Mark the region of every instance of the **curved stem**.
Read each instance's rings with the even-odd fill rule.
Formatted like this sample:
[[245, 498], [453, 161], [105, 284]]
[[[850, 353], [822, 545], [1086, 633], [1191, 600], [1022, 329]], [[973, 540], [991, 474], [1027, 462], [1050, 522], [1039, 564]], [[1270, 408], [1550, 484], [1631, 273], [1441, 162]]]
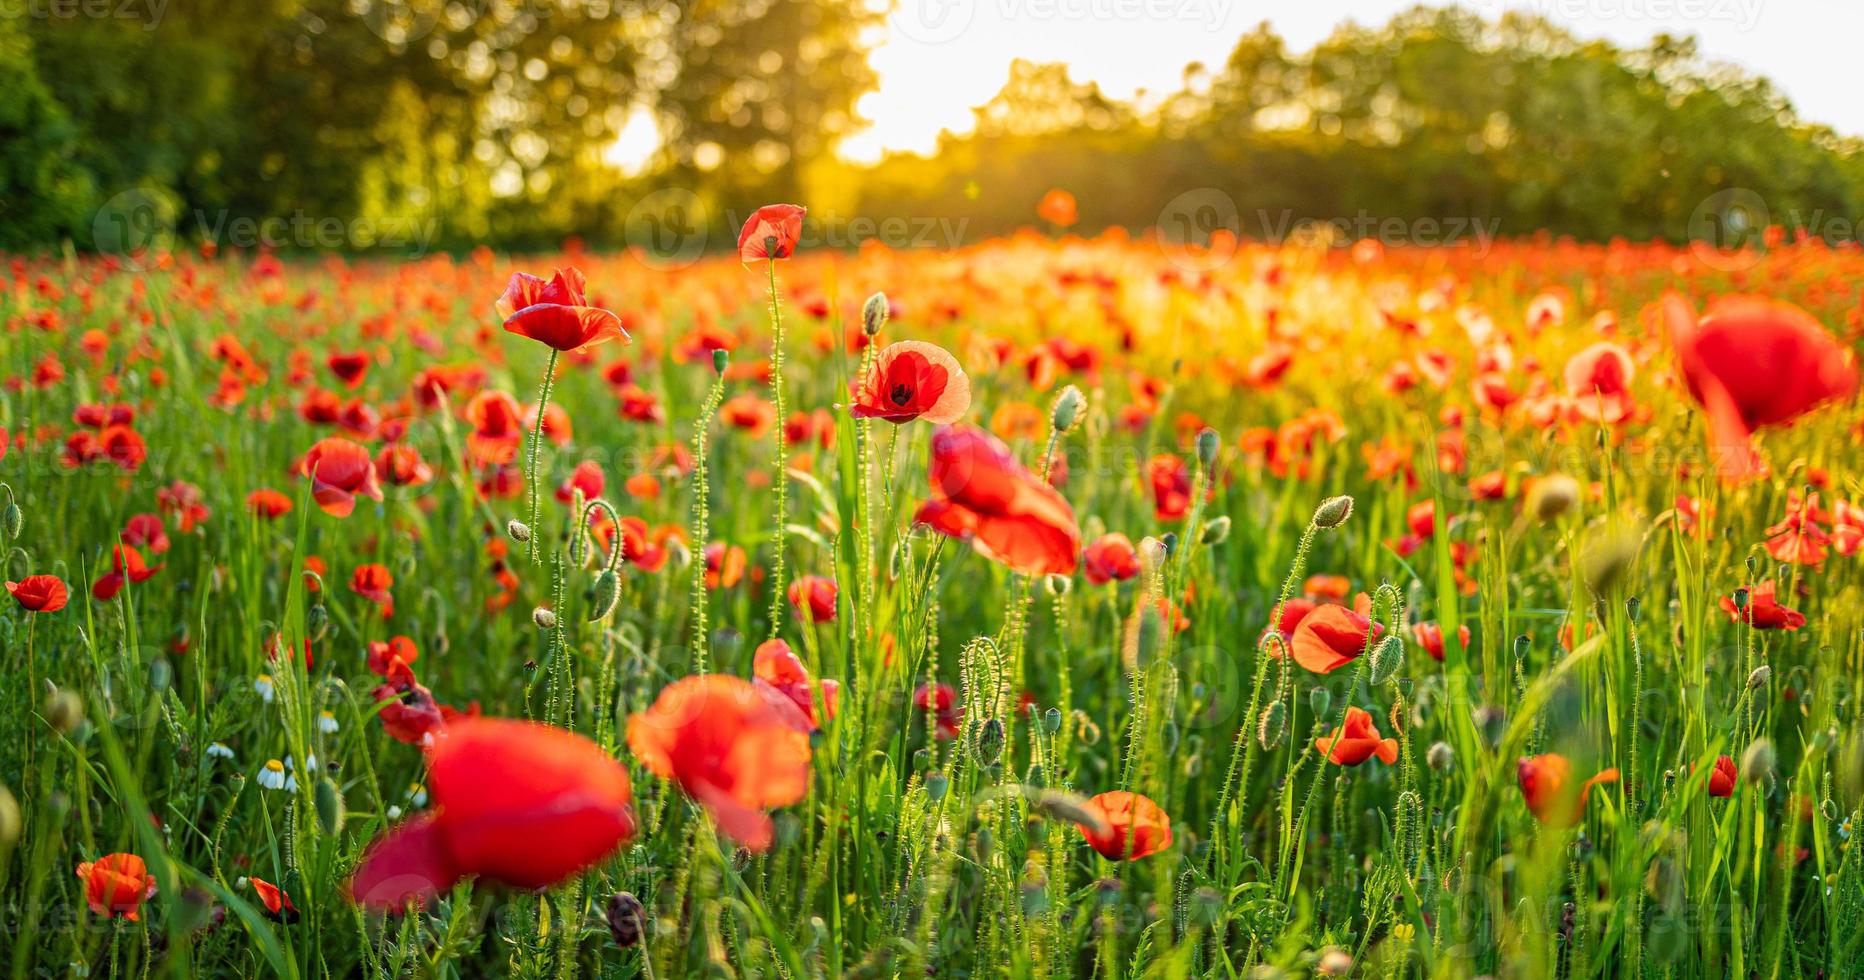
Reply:
[[560, 353], [553, 348], [550, 353], [540, 390], [535, 423], [533, 430], [528, 464], [529, 476], [528, 526], [531, 530], [528, 553], [529, 559], [534, 563], [539, 561], [539, 537], [537, 525], [539, 518], [539, 485], [542, 477], [539, 468], [541, 444], [555, 372]]

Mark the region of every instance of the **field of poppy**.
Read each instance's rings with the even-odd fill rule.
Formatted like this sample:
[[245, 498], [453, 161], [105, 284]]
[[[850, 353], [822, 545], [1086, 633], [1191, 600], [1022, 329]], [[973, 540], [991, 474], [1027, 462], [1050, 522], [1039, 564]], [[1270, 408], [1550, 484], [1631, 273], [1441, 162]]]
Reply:
[[[0, 475], [7, 600], [0, 601], [0, 972], [8, 976], [572, 977], [1849, 976], [1864, 956], [1864, 868], [1851, 836], [1864, 804], [1864, 485], [1855, 347], [1864, 330], [1864, 251], [1772, 235], [1748, 248], [1526, 240], [1433, 247], [1022, 233], [952, 250], [798, 248], [805, 211], [779, 204], [752, 213], [734, 253], [669, 265], [641, 253], [441, 256], [403, 262], [292, 258], [235, 250], [12, 260], [0, 268]], [[1050, 229], [1071, 221], [1074, 201], [1059, 190], [1040, 203]]]

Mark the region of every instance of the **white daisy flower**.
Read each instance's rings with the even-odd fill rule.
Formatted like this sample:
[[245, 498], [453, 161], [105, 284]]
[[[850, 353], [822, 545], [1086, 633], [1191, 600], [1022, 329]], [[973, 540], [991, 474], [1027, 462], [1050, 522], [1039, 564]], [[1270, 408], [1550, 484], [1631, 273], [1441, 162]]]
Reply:
[[390, 805], [386, 810], [387, 816], [391, 819], [398, 819], [402, 816], [403, 812], [402, 808], [398, 805]]
[[295, 789], [295, 784], [287, 774], [283, 763], [276, 759], [269, 759], [255, 777], [261, 786], [271, 789], [285, 789], [289, 781]]
[[253, 684], [254, 690], [259, 694], [265, 703], [271, 703], [274, 698], [274, 689], [272, 677], [268, 674], [259, 674]]
[[218, 742], [213, 742], [206, 751], [206, 755], [213, 758], [234, 759], [234, 753], [231, 749], [222, 743]]
[[407, 794], [407, 798], [414, 807], [423, 807], [427, 804], [428, 798], [426, 787], [422, 784], [417, 782], [410, 785]]
[[318, 727], [320, 732], [328, 734], [339, 732], [339, 725], [333, 711], [322, 711], [318, 720]]

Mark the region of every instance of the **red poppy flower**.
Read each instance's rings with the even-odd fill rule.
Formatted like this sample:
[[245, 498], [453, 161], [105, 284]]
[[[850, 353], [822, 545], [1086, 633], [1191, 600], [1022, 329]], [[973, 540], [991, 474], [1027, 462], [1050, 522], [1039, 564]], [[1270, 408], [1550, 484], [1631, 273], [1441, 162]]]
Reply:
[[405, 744], [426, 746], [446, 725], [446, 719], [431, 690], [415, 681], [412, 671], [402, 664], [396, 663], [389, 666], [390, 682], [377, 686], [371, 693], [377, 703], [384, 706], [377, 711], [385, 732], [392, 738]]
[[1309, 671], [1325, 674], [1356, 660], [1383, 632], [1383, 625], [1369, 620], [1370, 601], [1362, 592], [1353, 608], [1332, 604], [1317, 607], [1301, 619], [1294, 631], [1290, 642], [1295, 660]]
[[821, 576], [805, 575], [798, 578], [788, 587], [787, 594], [792, 606], [810, 622], [830, 622], [836, 618], [838, 587], [833, 580]]
[[521, 407], [512, 395], [498, 390], [486, 390], [477, 395], [468, 403], [464, 416], [473, 429], [467, 438], [468, 453], [474, 466], [496, 466], [511, 463], [515, 458], [525, 435]]
[[586, 459], [577, 465], [569, 478], [557, 487], [556, 496], [560, 502], [571, 503], [579, 490], [585, 503], [601, 496], [605, 487], [606, 479], [600, 463]]
[[291, 499], [281, 492], [267, 488], [262, 488], [249, 493], [246, 499], [249, 509], [258, 516], [268, 519], [277, 519], [290, 511], [293, 505]]
[[1170, 454], [1160, 454], [1152, 457], [1147, 463], [1146, 472], [1153, 492], [1156, 520], [1171, 521], [1182, 519], [1188, 511], [1191, 501], [1191, 481], [1188, 468], [1183, 458]]
[[946, 535], [969, 539], [979, 553], [1024, 574], [1072, 574], [1080, 556], [1080, 537], [1071, 507], [1061, 495], [1018, 464], [1005, 444], [979, 429], [966, 425], [941, 428], [933, 437], [928, 474], [933, 499], [922, 505], [915, 519]]
[[1584, 349], [1568, 360], [1563, 371], [1565, 388], [1575, 410], [1581, 417], [1595, 421], [1620, 422], [1629, 412], [1631, 399], [1630, 384], [1635, 372], [1633, 358], [1622, 346], [1609, 342], [1600, 342]]
[[1716, 760], [1708, 782], [1708, 791], [1710, 796], [1726, 798], [1732, 796], [1737, 781], [1738, 771], [1735, 761], [1728, 755], [1721, 755]]
[[1347, 707], [1343, 725], [1338, 733], [1331, 731], [1314, 739], [1314, 748], [1335, 764], [1356, 766], [1374, 757], [1387, 764], [1395, 764], [1398, 757], [1398, 741], [1392, 738], [1382, 738], [1370, 713], [1359, 707]]
[[1113, 860], [1137, 860], [1168, 848], [1173, 838], [1169, 817], [1159, 805], [1146, 796], [1126, 791], [1113, 791], [1099, 794], [1083, 802], [1082, 809], [1096, 818], [1096, 824], [1077, 823], [1089, 846], [1104, 857]]
[[774, 827], [764, 808], [792, 804], [802, 799], [808, 787], [810, 759], [808, 736], [794, 728], [748, 681], [725, 674], [688, 676], [665, 687], [652, 707], [629, 718], [627, 742], [638, 759], [654, 774], [677, 782], [684, 793], [707, 808], [725, 833], [752, 852], [762, 852], [771, 845]]
[[17, 582], [8, 581], [4, 584], [8, 592], [21, 607], [29, 612], [52, 613], [63, 609], [68, 601], [68, 590], [66, 584], [55, 575], [30, 575]]
[[167, 553], [171, 545], [160, 516], [152, 513], [135, 514], [127, 520], [124, 529], [119, 536], [122, 543], [146, 549], [153, 554]]
[[[754, 654], [753, 683], [759, 691], [798, 731], [809, 733], [818, 729], [815, 687], [800, 660], [783, 639], [770, 639], [759, 645]], [[824, 719], [833, 719], [837, 709], [839, 685], [836, 680], [826, 679], [819, 684]]]
[[[1427, 654], [1441, 663], [1445, 656], [1445, 640], [1441, 626], [1435, 623], [1418, 623], [1413, 626], [1413, 636], [1418, 645], [1424, 648]], [[1459, 624], [1457, 632], [1462, 645], [1466, 648], [1470, 641], [1470, 631], [1467, 626]]]
[[76, 875], [83, 885], [87, 905], [94, 914], [107, 917], [119, 917], [132, 921], [139, 920], [139, 906], [157, 893], [156, 877], [149, 874], [143, 859], [131, 853], [113, 853], [100, 858], [96, 861], [80, 863], [76, 869]]
[[415, 447], [400, 443], [383, 446], [375, 461], [381, 479], [394, 486], [421, 486], [432, 482], [434, 475], [430, 465], [424, 461]]
[[930, 722], [935, 740], [944, 741], [956, 736], [961, 726], [963, 711], [956, 703], [956, 691], [949, 685], [940, 683], [935, 685], [921, 684], [915, 689], [914, 702], [917, 708], [932, 715]]
[[385, 618], [393, 612], [393, 598], [390, 590], [393, 584], [393, 576], [386, 567], [378, 563], [369, 563], [357, 567], [353, 572], [349, 585], [352, 592], [383, 607]]
[[98, 578], [93, 584], [92, 595], [100, 601], [108, 601], [116, 596], [126, 583], [141, 583], [162, 570], [164, 565], [149, 566], [141, 552], [131, 546], [119, 544], [113, 548], [111, 570]]
[[413, 641], [405, 635], [397, 635], [386, 641], [371, 641], [366, 648], [367, 667], [371, 672], [392, 682], [412, 678], [411, 665], [418, 660], [419, 652]]
[[1748, 590], [1746, 610], [1740, 608], [1732, 595], [1720, 598], [1720, 605], [1732, 622], [1749, 622], [1754, 629], [1794, 631], [1805, 625], [1806, 619], [1802, 613], [1782, 605], [1776, 600], [1776, 581], [1770, 580]]
[[287, 893], [277, 886], [255, 876], [248, 879], [261, 901], [267, 916], [273, 920], [285, 923], [291, 923], [298, 920], [299, 914]]
[[631, 839], [636, 828], [627, 769], [588, 739], [561, 729], [517, 720], [466, 718], [455, 720], [429, 747], [428, 786], [434, 809], [395, 828], [370, 846], [349, 885], [355, 901], [377, 909], [395, 909], [410, 901], [425, 902], [470, 874], [527, 890], [549, 886], [583, 870]]
[[333, 352], [326, 358], [326, 367], [347, 387], [353, 389], [359, 386], [363, 382], [370, 364], [369, 354], [363, 352]]
[[705, 564], [704, 580], [707, 587], [712, 589], [733, 587], [742, 579], [746, 566], [746, 554], [740, 546], [728, 546], [721, 542], [714, 542], [705, 546], [703, 553]]
[[587, 305], [584, 297], [585, 279], [580, 271], [570, 268], [557, 271], [550, 281], [525, 273], [514, 273], [496, 305], [506, 331], [536, 340], [557, 351], [574, 352], [617, 338], [629, 340], [619, 317], [607, 310]]
[[903, 341], [890, 345], [878, 352], [872, 368], [862, 379], [850, 385], [853, 398], [851, 413], [856, 417], [874, 417], [898, 424], [921, 418], [936, 424], [949, 424], [961, 418], [970, 406], [970, 390], [968, 378], [952, 355], [936, 345], [917, 341]]
[[1551, 753], [1520, 759], [1518, 763], [1518, 780], [1524, 800], [1535, 817], [1542, 822], [1560, 825], [1576, 823], [1582, 816], [1592, 786], [1619, 781], [1620, 773], [1616, 768], [1606, 769], [1585, 782], [1580, 789], [1569, 820], [1563, 819], [1569, 813], [1563, 809], [1571, 766], [1569, 760], [1560, 754]]
[[1265, 635], [1270, 632], [1278, 633], [1284, 641], [1291, 643], [1296, 629], [1320, 604], [1312, 600], [1301, 597], [1292, 597], [1280, 606], [1279, 619], [1265, 631]]
[[364, 446], [340, 437], [327, 437], [315, 443], [298, 464], [297, 471], [311, 479], [313, 499], [325, 513], [338, 517], [347, 517], [353, 512], [356, 495], [362, 495], [380, 502], [383, 498], [374, 464]]
[[1749, 296], [1730, 297], [1711, 305], [1699, 322], [1686, 300], [1673, 294], [1664, 299], [1664, 317], [1690, 392], [1707, 413], [1721, 474], [1736, 478], [1752, 475], [1759, 466], [1749, 438], [1759, 428], [1787, 423], [1829, 400], [1849, 398], [1858, 388], [1859, 376], [1855, 356], [1831, 336], [1812, 315], [1792, 304]]
[[777, 204], [761, 207], [753, 212], [742, 227], [738, 241], [739, 256], [744, 263], [765, 259], [781, 259], [790, 257], [798, 244], [806, 209], [793, 204]]
[[1084, 576], [1089, 583], [1099, 585], [1116, 580], [1125, 581], [1139, 573], [1140, 567], [1135, 547], [1125, 535], [1117, 533], [1107, 533], [1088, 544], [1084, 551]]
[[768, 431], [775, 421], [775, 408], [771, 403], [749, 392], [729, 398], [720, 406], [718, 418], [726, 424], [745, 431], [754, 437], [760, 437]]
[[1048, 191], [1038, 204], [1037, 211], [1039, 217], [1059, 227], [1065, 228], [1074, 225], [1078, 219], [1077, 199], [1069, 192], [1058, 187]]

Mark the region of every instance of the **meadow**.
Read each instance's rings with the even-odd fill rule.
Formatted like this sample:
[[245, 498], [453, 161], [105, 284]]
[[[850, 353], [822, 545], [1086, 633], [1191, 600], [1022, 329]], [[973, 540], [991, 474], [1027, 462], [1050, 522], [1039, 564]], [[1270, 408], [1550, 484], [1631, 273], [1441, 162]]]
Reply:
[[1745, 248], [1535, 238], [1439, 245], [1070, 235], [1056, 196], [1043, 227], [952, 250], [797, 248], [801, 211], [757, 210], [734, 253], [669, 264], [637, 251], [323, 259], [238, 250], [15, 258], [0, 266], [0, 530], [9, 600], [0, 599], [0, 972], [10, 976], [746, 977], [1847, 976], [1864, 960], [1864, 869], [1851, 839], [1864, 802], [1864, 557], [1855, 345], [1864, 333], [1864, 251], [1776, 234]]

